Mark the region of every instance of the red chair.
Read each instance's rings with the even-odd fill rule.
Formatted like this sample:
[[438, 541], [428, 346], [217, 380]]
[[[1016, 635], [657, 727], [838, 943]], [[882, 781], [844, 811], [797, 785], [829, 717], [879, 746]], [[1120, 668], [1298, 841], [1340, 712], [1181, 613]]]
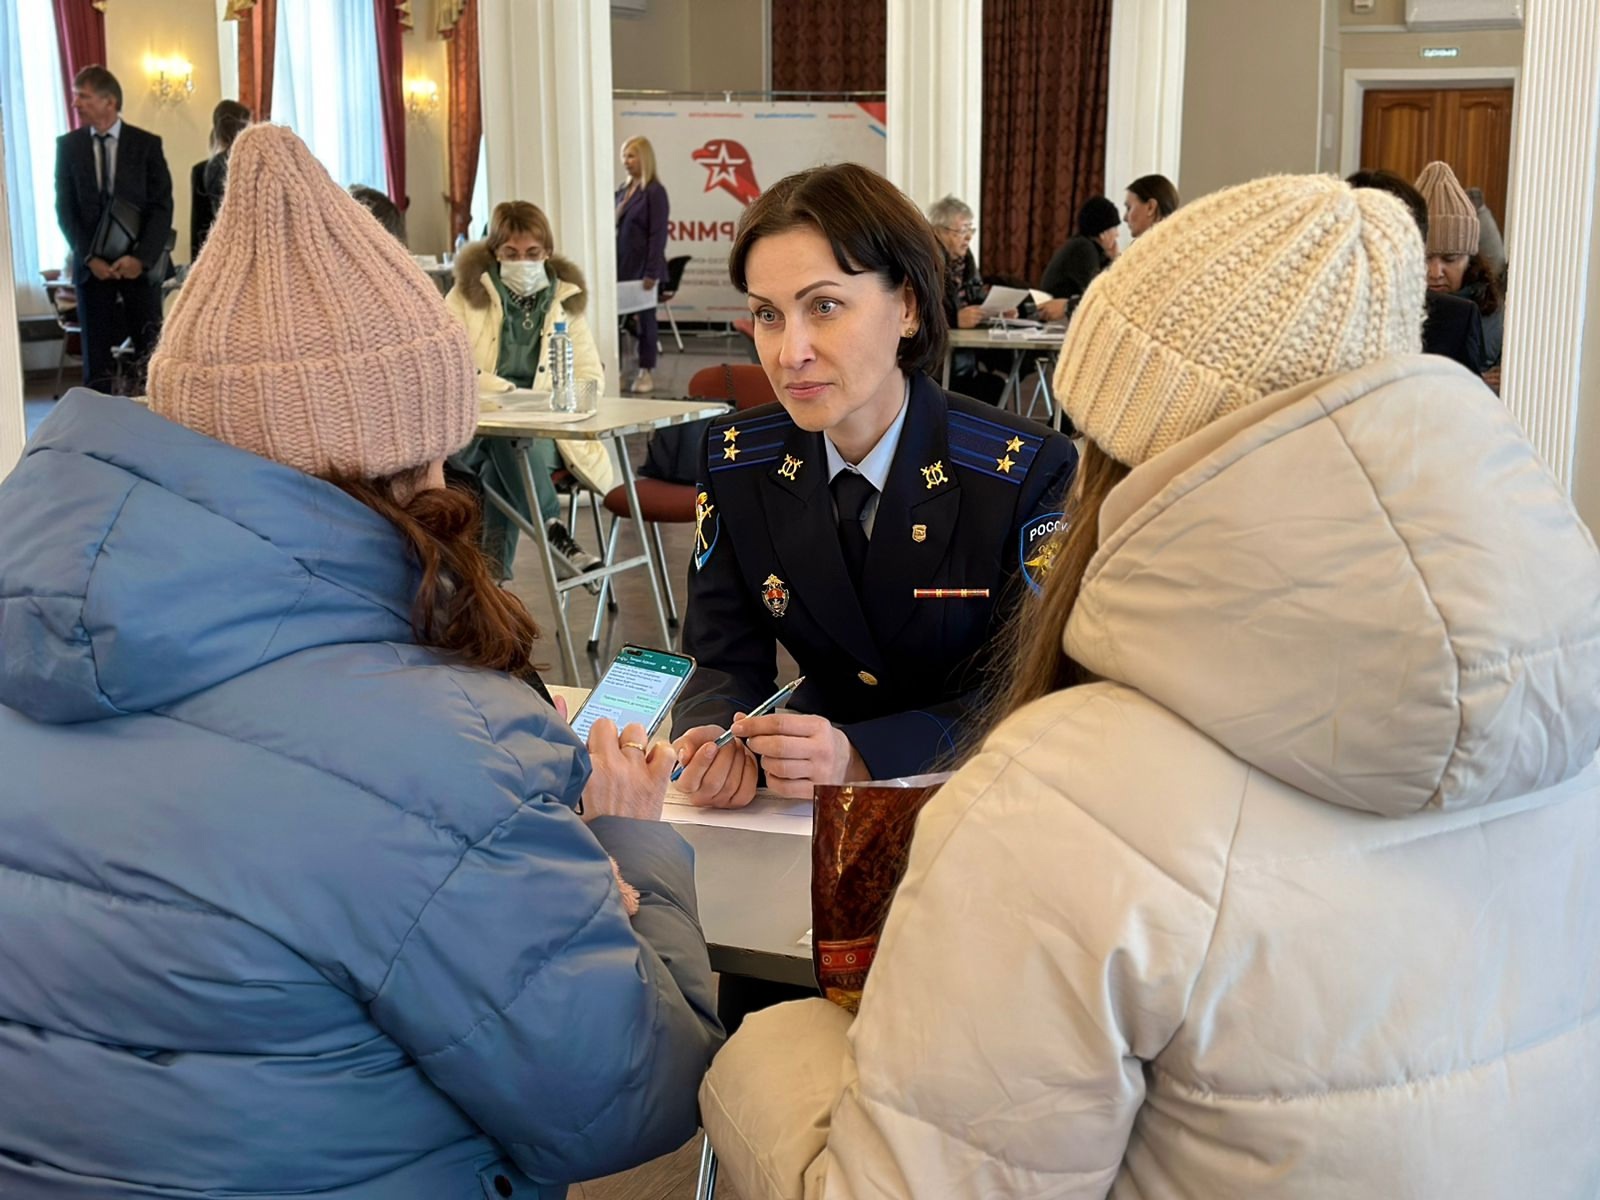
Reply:
[[[678, 628], [678, 612], [670, 578], [665, 568], [666, 557], [659, 527], [660, 523], [692, 523], [695, 519], [696, 490], [694, 485], [640, 477], [634, 482], [643, 521], [640, 535], [652, 537], [669, 611], [669, 627]], [[700, 369], [690, 380], [687, 390], [689, 399], [726, 401], [740, 411], [777, 400], [763, 367], [725, 363]], [[620, 519], [633, 517], [626, 488], [620, 484], [605, 495], [603, 505], [613, 518], [604, 556], [608, 564], [613, 561]], [[589, 644], [592, 653], [598, 645], [600, 627], [605, 613], [616, 609], [607, 590], [609, 579], [604, 581]]]

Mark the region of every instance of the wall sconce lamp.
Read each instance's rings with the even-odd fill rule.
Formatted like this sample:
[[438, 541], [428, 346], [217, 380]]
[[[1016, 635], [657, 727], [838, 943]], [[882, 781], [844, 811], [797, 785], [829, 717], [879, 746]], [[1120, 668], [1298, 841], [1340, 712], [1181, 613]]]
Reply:
[[149, 76], [152, 96], [160, 107], [174, 106], [186, 102], [194, 92], [193, 67], [191, 63], [180, 57], [165, 59], [146, 57], [145, 68]]
[[439, 102], [437, 83], [425, 78], [419, 78], [407, 81], [404, 87], [406, 107], [408, 118], [417, 122], [425, 121], [437, 111]]

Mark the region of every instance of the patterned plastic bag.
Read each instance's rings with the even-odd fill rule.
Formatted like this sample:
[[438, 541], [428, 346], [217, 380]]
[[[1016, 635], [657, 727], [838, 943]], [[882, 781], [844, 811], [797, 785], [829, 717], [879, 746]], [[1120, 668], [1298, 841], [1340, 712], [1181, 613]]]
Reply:
[[949, 773], [815, 788], [812, 888], [814, 964], [818, 983], [827, 999], [855, 1013], [896, 888], [905, 870], [918, 811], [949, 777]]

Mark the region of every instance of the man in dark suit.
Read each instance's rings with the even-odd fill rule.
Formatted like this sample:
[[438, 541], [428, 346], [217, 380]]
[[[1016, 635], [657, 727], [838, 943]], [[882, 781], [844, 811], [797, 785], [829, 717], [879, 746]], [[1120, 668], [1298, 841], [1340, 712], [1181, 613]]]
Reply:
[[[73, 253], [75, 288], [82, 331], [85, 386], [110, 391], [116, 370], [111, 350], [123, 332], [133, 340], [137, 363], [146, 361], [159, 335], [161, 320], [161, 282], [158, 265], [165, 263], [173, 221], [173, 187], [159, 137], [122, 122], [122, 92], [116, 77], [100, 65], [83, 68], [74, 79], [73, 106], [83, 124], [57, 140], [56, 197], [58, 221]], [[97, 253], [96, 236], [107, 208], [124, 201], [139, 231], [133, 245], [111, 261]]]

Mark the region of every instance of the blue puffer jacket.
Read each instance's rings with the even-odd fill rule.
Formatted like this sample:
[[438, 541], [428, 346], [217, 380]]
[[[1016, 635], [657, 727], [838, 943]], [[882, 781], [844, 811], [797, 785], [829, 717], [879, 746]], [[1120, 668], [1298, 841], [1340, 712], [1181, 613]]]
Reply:
[[[406, 613], [416, 580], [390, 524], [328, 484], [173, 425], [129, 402], [78, 391], [61, 401], [0, 491], [0, 1197], [250, 1196], [357, 1200], [565, 1195], [565, 1182], [617, 1170], [680, 1145], [696, 1128], [695, 1088], [721, 1037], [694, 902], [691, 852], [669, 826], [611, 818], [585, 825], [571, 810], [588, 774], [587, 754], [543, 699], [508, 676], [450, 665], [412, 642]], [[630, 923], [607, 861], [608, 850], [645, 899]]]

